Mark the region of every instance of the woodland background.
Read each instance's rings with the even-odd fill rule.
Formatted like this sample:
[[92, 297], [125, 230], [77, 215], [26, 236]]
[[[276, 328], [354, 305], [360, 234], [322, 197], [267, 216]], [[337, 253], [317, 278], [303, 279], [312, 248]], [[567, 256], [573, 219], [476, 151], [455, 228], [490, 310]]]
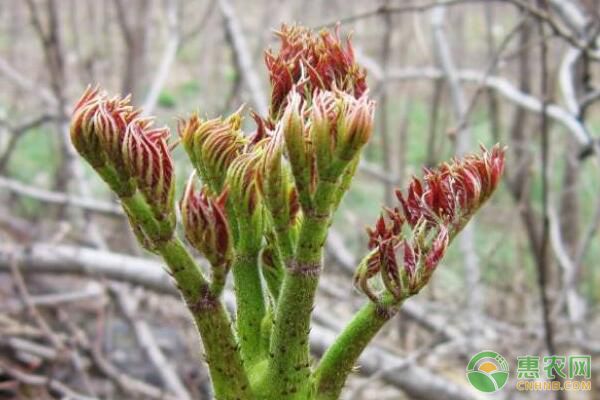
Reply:
[[[243, 104], [262, 113], [266, 110], [269, 89], [262, 58], [265, 47], [278, 45], [272, 31], [283, 22], [298, 22], [315, 28], [334, 27], [337, 20], [343, 35], [351, 31], [359, 62], [367, 68], [372, 96], [377, 99], [376, 129], [352, 187], [339, 210], [327, 243], [328, 256], [311, 338], [317, 357], [364, 300], [351, 286], [356, 261], [366, 250], [365, 226], [373, 224], [382, 204], [394, 204], [393, 191], [425, 167], [497, 142], [508, 146], [506, 175], [498, 191], [451, 248], [427, 289], [405, 305], [365, 354], [344, 395], [345, 399], [480, 398], [467, 384], [463, 370], [472, 354], [485, 349], [497, 350], [511, 362], [513, 380], [495, 398], [600, 398], [600, 240], [600, 3], [593, 0], [416, 1], [216, 0], [0, 0], [0, 398], [5, 399], [210, 399], [206, 370], [199, 361], [200, 348], [186, 311], [158, 262], [139, 248], [113, 196], [69, 144], [68, 127], [71, 108], [88, 83], [99, 83], [112, 93], [133, 93], [133, 102], [174, 128], [177, 118], [198, 109], [204, 116], [229, 114]], [[518, 393], [514, 381], [517, 355], [592, 354], [594, 389], [588, 393]], [[180, 148], [175, 149], [179, 191], [191, 168]]]

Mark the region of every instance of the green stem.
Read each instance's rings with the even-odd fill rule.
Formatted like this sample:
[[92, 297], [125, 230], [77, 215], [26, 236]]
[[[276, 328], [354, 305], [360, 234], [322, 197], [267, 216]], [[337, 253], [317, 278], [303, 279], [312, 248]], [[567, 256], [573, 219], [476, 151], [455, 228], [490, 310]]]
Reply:
[[200, 333], [206, 354], [205, 355], [208, 365], [216, 400], [252, 400], [256, 398], [252, 392], [248, 378], [244, 369], [242, 361], [228, 316], [221, 302], [217, 300], [213, 305], [202, 309], [197, 309], [193, 314]]
[[258, 251], [249, 251], [237, 254], [233, 264], [233, 274], [237, 305], [237, 330], [241, 343], [242, 356], [246, 365], [251, 365], [258, 361], [262, 354], [261, 328], [263, 319], [265, 316], [265, 306], [263, 289], [259, 271], [258, 258]]
[[209, 283], [203, 275], [201, 270], [182, 243], [171, 231], [167, 232], [164, 224], [158, 222], [140, 192], [136, 192], [134, 195], [121, 198], [122, 203], [130, 216], [133, 223], [137, 225], [151, 242], [153, 247], [164, 259], [168, 266], [169, 270], [195, 319], [206, 353], [206, 357], [217, 400], [253, 399], [247, 374], [246, 374], [229, 317], [218, 297], [210, 290]]
[[349, 375], [352, 371], [360, 355], [386, 322], [397, 313], [399, 305], [378, 305], [369, 301], [355, 316], [323, 356], [315, 372], [315, 379], [317, 391], [316, 400], [335, 400], [339, 399], [342, 389]]
[[169, 271], [177, 284], [179, 289], [187, 302], [200, 300], [198, 299], [210, 292], [208, 282], [203, 275], [199, 267], [193, 259], [181, 241], [175, 235], [170, 239], [157, 245], [157, 250], [169, 267]]
[[261, 265], [262, 269], [262, 274], [275, 306], [277, 303], [284, 276], [284, 269], [283, 260], [278, 248], [269, 244], [263, 251], [263, 258], [265, 251], [269, 251], [271, 260], [266, 263], [263, 261]]
[[123, 206], [127, 211], [129, 215], [133, 218], [133, 222], [136, 223], [151, 240], [158, 240], [160, 237], [160, 227], [154, 216], [150, 208], [139, 191], [136, 191], [133, 195], [126, 197], [121, 197], [120, 199]]
[[310, 386], [310, 360], [308, 339], [312, 312], [321, 268], [322, 252], [329, 226], [332, 200], [337, 184], [329, 182], [320, 182], [314, 196], [314, 208], [306, 215], [299, 234], [296, 257], [286, 262], [286, 274], [280, 291], [271, 343], [270, 378], [271, 386], [270, 399], [303, 399], [309, 396]]
[[178, 238], [174, 237], [157, 246], [157, 251], [163, 256], [178, 287], [195, 319], [204, 347], [216, 398], [220, 400], [249, 400], [254, 399], [246, 372], [243, 365], [229, 317], [218, 297], [211, 292], [209, 284], [202, 275], [200, 269], [182, 243]]
[[285, 277], [282, 285], [280, 299], [276, 311], [271, 348], [270, 370], [271, 374], [270, 380], [272, 388], [270, 399], [283, 399], [302, 398], [311, 373], [310, 368], [308, 335], [310, 327], [310, 316], [312, 309], [318, 280], [317, 276], [307, 275], [299, 273], [288, 273]]

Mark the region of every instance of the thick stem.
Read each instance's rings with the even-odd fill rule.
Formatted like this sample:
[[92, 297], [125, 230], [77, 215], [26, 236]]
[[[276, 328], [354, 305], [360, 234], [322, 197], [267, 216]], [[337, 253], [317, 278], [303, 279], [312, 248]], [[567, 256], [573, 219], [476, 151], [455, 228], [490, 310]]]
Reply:
[[219, 400], [250, 400], [255, 399], [250, 386], [248, 378], [244, 370], [242, 361], [228, 316], [221, 302], [217, 300], [213, 305], [202, 309], [195, 309], [194, 316], [196, 323], [200, 332], [205, 351], [205, 356], [209, 369], [215, 396]]
[[158, 245], [157, 250], [164, 258], [175, 281], [195, 319], [206, 353], [205, 357], [208, 364], [216, 398], [220, 400], [249, 400], [255, 398], [251, 392], [248, 378], [245, 371], [229, 317], [220, 300], [210, 291], [208, 282], [204, 279], [199, 268], [179, 239], [175, 237]]
[[156, 249], [163, 257], [167, 263], [175, 281], [193, 315], [202, 339], [213, 384], [216, 398], [220, 400], [247, 399], [252, 399], [248, 378], [245, 372], [229, 317], [219, 299], [209, 289], [208, 283], [203, 277], [199, 268], [179, 239], [173, 238], [159, 245]]
[[299, 273], [287, 273], [282, 285], [279, 303], [277, 307], [270, 352], [270, 374], [269, 378], [271, 389], [268, 399], [282, 399], [305, 398], [311, 371], [310, 366], [308, 336], [310, 328], [310, 315], [313, 307], [314, 297], [318, 282], [318, 275]]
[[314, 198], [314, 208], [306, 215], [300, 231], [295, 258], [287, 261], [287, 269], [281, 289], [276, 314], [270, 350], [270, 363], [271, 399], [303, 399], [309, 397], [310, 385], [310, 360], [308, 340], [312, 312], [321, 268], [322, 252], [330, 222], [331, 206], [337, 185], [330, 182], [323, 182], [318, 185]]
[[240, 341], [242, 356], [246, 365], [252, 365], [261, 358], [262, 340], [261, 330], [262, 322], [265, 316], [265, 309], [264, 294], [259, 270], [258, 251], [250, 251], [237, 254], [233, 266], [233, 273], [237, 305], [237, 330]]
[[397, 313], [398, 306], [377, 305], [369, 301], [355, 316], [323, 356], [315, 372], [316, 400], [337, 400], [349, 375], [352, 371], [360, 355], [386, 322]]
[[209, 292], [209, 284], [203, 275], [199, 267], [190, 255], [182, 243], [177, 237], [173, 236], [172, 238], [158, 245], [157, 250], [162, 256], [169, 268], [169, 271], [186, 301], [197, 301], [203, 297], [207, 296]]
[[133, 196], [120, 198], [131, 219], [131, 223], [142, 229], [155, 251], [162, 255], [169, 268], [169, 270], [195, 319], [206, 353], [206, 358], [214, 388], [216, 398], [220, 400], [232, 400], [236, 399], [250, 400], [254, 398], [251, 392], [248, 378], [246, 374], [229, 317], [218, 297], [210, 290], [208, 281], [181, 241], [171, 232], [166, 232], [163, 224], [156, 220], [151, 210], [140, 193], [136, 192]]

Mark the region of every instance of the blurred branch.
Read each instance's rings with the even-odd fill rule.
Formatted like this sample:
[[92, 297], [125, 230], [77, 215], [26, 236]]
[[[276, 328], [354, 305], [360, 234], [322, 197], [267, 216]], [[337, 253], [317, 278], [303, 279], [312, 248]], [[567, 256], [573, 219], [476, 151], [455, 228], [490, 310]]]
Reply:
[[252, 98], [252, 102], [258, 113], [263, 116], [267, 115], [268, 111], [268, 107], [266, 101], [266, 97], [264, 93], [259, 79], [253, 66], [251, 53], [233, 7], [229, 0], [217, 0], [220, 9], [223, 16], [227, 39], [231, 45], [238, 73], [240, 74], [248, 89]]
[[482, 2], [487, 0], [445, 0], [441, 1], [435, 1], [418, 4], [412, 4], [404, 6], [390, 6], [386, 4], [373, 9], [362, 12], [346, 17], [340, 18], [335, 21], [324, 24], [318, 26], [318, 28], [335, 26], [337, 23], [344, 24], [355, 22], [359, 20], [386, 14], [418, 13], [422, 13], [439, 6], [451, 6], [460, 4]]
[[573, 2], [569, 0], [550, 0], [550, 4], [552, 8], [561, 18], [565, 22], [569, 28], [575, 32], [579, 33], [584, 30], [585, 26], [589, 20], [585, 15], [585, 11], [579, 9], [577, 5]]
[[190, 400], [191, 396], [181, 381], [173, 365], [169, 362], [160, 348], [149, 326], [145, 321], [141, 319], [137, 311], [139, 303], [133, 296], [119, 288], [112, 286], [109, 291], [115, 296], [118, 305], [128, 321], [132, 326], [139, 344], [160, 375], [164, 385], [172, 392], [173, 392], [178, 400]]
[[182, 32], [180, 43], [180, 47], [182, 47], [198, 35], [207, 27], [209, 19], [212, 13], [215, 8], [217, 0], [210, 0], [208, 5], [206, 9], [196, 26], [187, 32]]
[[167, 22], [168, 38], [165, 48], [161, 57], [161, 61], [142, 107], [144, 115], [148, 115], [152, 114], [157, 102], [162, 89], [168, 76], [170, 68], [175, 60], [180, 41], [178, 14], [178, 0], [168, 0], [166, 3], [166, 11], [163, 16]]
[[390, 185], [396, 185], [401, 181], [397, 175], [385, 172], [383, 169], [376, 165], [363, 159], [361, 159], [358, 167], [358, 171], [368, 177], [381, 181]]
[[[456, 154], [462, 156], [468, 153], [472, 139], [472, 134], [467, 121], [469, 110], [464, 92], [460, 84], [456, 67], [444, 27], [446, 9], [441, 6], [434, 9], [431, 13], [431, 24], [435, 56], [442, 70], [449, 87], [452, 106], [456, 122], [457, 130], [451, 138], [455, 138]], [[459, 247], [463, 257], [465, 276], [465, 288], [468, 304], [470, 304], [468, 311], [471, 325], [473, 330], [478, 326], [477, 322], [483, 310], [483, 295], [481, 285], [481, 274], [479, 260], [475, 245], [475, 221], [471, 221], [463, 230], [458, 239]]]
[[[549, 354], [556, 354], [555, 327], [551, 312], [551, 301], [549, 284], [551, 261], [549, 254], [550, 235], [549, 196], [549, 152], [550, 128], [548, 123], [547, 110], [550, 97], [548, 82], [548, 48], [546, 42], [542, 42], [540, 49], [540, 61], [541, 65], [540, 86], [542, 106], [540, 118], [540, 135], [541, 191], [542, 224], [540, 240], [539, 255], [536, 259], [537, 275], [537, 280], [541, 305], [542, 318], [544, 329], [544, 343]], [[538, 20], [538, 30], [540, 38], [544, 36], [544, 25]], [[562, 392], [556, 392], [556, 399], [562, 399], [566, 398]], [[540, 5], [547, 6], [546, 0], [537, 0]], [[557, 376], [552, 380], [561, 382], [561, 377]]]
[[59, 353], [66, 355], [75, 369], [81, 377], [87, 392], [93, 395], [95, 394], [93, 390], [88, 376], [81, 364], [81, 359], [76, 351], [72, 350], [70, 345], [60, 336], [56, 333], [39, 311], [36, 304], [33, 302], [23, 276], [21, 273], [19, 263], [17, 259], [10, 260], [10, 266], [12, 277], [20, 297], [26, 307], [27, 311], [45, 337]]
[[34, 93], [35, 97], [39, 98], [49, 105], [56, 105], [57, 101], [53, 94], [46, 88], [42, 87], [36, 82], [32, 81], [10, 65], [4, 59], [0, 58], [0, 73], [17, 86], [26, 91]]
[[588, 107], [595, 102], [599, 100], [600, 100], [600, 90], [596, 90], [589, 93], [583, 97], [580, 101], [580, 107], [582, 108], [586, 108]]
[[40, 116], [14, 127], [9, 125], [7, 121], [3, 120], [0, 120], [0, 125], [6, 126], [7, 130], [11, 132], [11, 136], [2, 155], [0, 155], [0, 173], [4, 172], [10, 158], [23, 134], [48, 122], [56, 118], [52, 115], [47, 113]]
[[105, 375], [113, 381], [125, 392], [134, 396], [143, 396], [142, 398], [161, 400], [181, 400], [165, 393], [162, 389], [135, 378], [123, 372], [105, 358], [98, 347], [90, 345], [88, 349], [96, 367]]
[[[142, 286], [158, 292], [178, 296], [178, 292], [165, 271], [162, 264], [156, 261], [103, 251], [80, 247], [39, 243], [22, 249], [0, 248], [0, 271], [9, 268], [9, 262], [14, 257], [20, 264], [23, 273], [53, 273], [73, 274], [100, 277]], [[463, 400], [476, 399], [473, 395], [459, 385], [432, 373], [426, 369], [418, 366], [384, 374], [384, 379], [390, 384], [403, 390], [413, 398], [427, 400], [437, 400], [441, 398], [452, 400]], [[402, 358], [392, 355], [389, 351], [381, 349], [376, 346], [371, 346], [363, 354], [360, 360], [361, 372], [368, 375], [377, 372], [383, 365], [395, 365], [401, 362]], [[336, 332], [314, 324], [311, 333], [311, 345], [317, 355], [322, 354], [334, 341]], [[234, 305], [232, 294], [227, 292], [224, 299], [230, 308]], [[115, 377], [120, 373], [115, 372]]]
[[[65, 93], [66, 89], [66, 78], [65, 53], [61, 33], [61, 24], [58, 7], [56, 0], [46, 0], [46, 28], [42, 20], [42, 16], [34, 0], [27, 0], [31, 22], [41, 44], [50, 77], [50, 83], [55, 100], [56, 114], [56, 128], [60, 138], [61, 159], [55, 185], [58, 190], [68, 192], [74, 192], [84, 196], [90, 196], [91, 192], [83, 173], [83, 169], [75, 150], [70, 141], [69, 120], [70, 109], [68, 105]], [[75, 224], [84, 232], [97, 247], [106, 248], [107, 244], [96, 224], [88, 224], [85, 215], [78, 210], [61, 209], [61, 213], [66, 211]]]
[[125, 62], [123, 63], [124, 71], [122, 75], [122, 92], [129, 93], [136, 99], [142, 82], [145, 75], [145, 58], [147, 50], [148, 31], [150, 26], [149, 20], [152, 1], [150, 0], [135, 1], [131, 0], [127, 1], [127, 7], [122, 0], [114, 0], [118, 25], [121, 31], [126, 48], [125, 57]]
[[560, 228], [560, 222], [556, 210], [550, 206], [549, 210], [550, 228], [550, 243], [563, 272], [563, 282], [562, 294], [566, 301], [566, 306], [570, 322], [574, 333], [577, 340], [582, 341], [584, 340], [583, 332], [581, 324], [585, 315], [585, 302], [576, 289], [576, 276], [577, 266], [565, 247]]
[[21, 370], [1, 360], [0, 361], [0, 373], [5, 374], [26, 385], [48, 388], [62, 395], [62, 398], [66, 398], [74, 400], [98, 400], [98, 398], [86, 396], [76, 392], [60, 381], [56, 379], [40, 375], [32, 374]]
[[7, 191], [48, 203], [64, 206], [72, 206], [102, 214], [115, 217], [120, 217], [124, 215], [120, 205], [100, 201], [89, 198], [76, 196], [60, 192], [49, 191], [23, 184], [23, 183], [0, 176], [0, 187]]
[[18, 260], [13, 259], [9, 261], [12, 278], [18, 293], [29, 314], [44, 335], [53, 346], [60, 351], [65, 351], [65, 347], [61, 338], [55, 333], [32, 301], [24, 279], [21, 273]]
[[[102, 286], [94, 282], [90, 282], [86, 287], [80, 290], [66, 292], [64, 293], [55, 293], [39, 295], [31, 295], [30, 298], [31, 304], [38, 307], [42, 307], [61, 306], [68, 303], [77, 303], [89, 300], [99, 300], [104, 296], [105, 292]], [[1, 311], [13, 313], [20, 311], [24, 306], [21, 302], [14, 299], [10, 299], [0, 306]]]
[[[506, 99], [530, 111], [541, 113], [542, 109], [542, 104], [539, 99], [531, 95], [522, 92], [518, 89], [507, 79], [496, 76], [490, 76], [486, 77], [479, 71], [465, 69], [457, 72], [459, 80], [469, 83], [479, 83], [487, 87], [496, 91]], [[592, 142], [589, 134], [576, 117], [560, 106], [555, 104], [547, 104], [546, 111], [548, 116], [567, 128], [570, 133], [574, 135], [578, 142], [583, 146], [590, 146]], [[427, 79], [440, 79], [443, 75], [442, 71], [436, 68], [427, 66], [421, 67], [412, 67], [398, 68], [390, 71], [390, 79], [404, 80]]]
[[526, 22], [526, 19], [523, 19], [515, 25], [503, 39], [495, 51], [493, 51], [490, 57], [491, 59], [488, 64], [486, 69], [483, 74], [482, 78], [482, 82], [478, 85], [457, 125], [458, 126], [452, 130], [461, 131], [468, 124], [468, 120], [473, 111], [482, 92], [485, 87], [483, 83], [495, 70], [503, 52], [515, 36], [522, 28]]
[[391, 6], [383, 5], [376, 8], [338, 19], [338, 20], [320, 25], [320, 27], [329, 27], [334, 26], [338, 22], [344, 24], [355, 22], [360, 20], [390, 13], [396, 14], [407, 13], [420, 13], [428, 11], [439, 6], [452, 6], [467, 3], [488, 3], [492, 1], [503, 3], [509, 3], [528, 13], [541, 22], [548, 24], [554, 34], [562, 38], [572, 46], [585, 52], [587, 55], [596, 60], [600, 60], [600, 53], [592, 48], [589, 43], [582, 41], [576, 36], [572, 35], [567, 29], [560, 24], [546, 11], [523, 0], [440, 0], [440, 1], [417, 4], [412, 4], [404, 6]]
[[[388, 118], [389, 98], [385, 83], [387, 79], [383, 79], [376, 90], [375, 98], [379, 93], [378, 106], [379, 111], [378, 122], [378, 127], [377, 131], [380, 136], [380, 142], [382, 158], [382, 165], [383, 169], [393, 175], [397, 175], [397, 164], [394, 160], [396, 152], [396, 146], [393, 145], [394, 141], [394, 137], [390, 132], [390, 128]], [[392, 22], [392, 15], [388, 13], [382, 14], [383, 33], [381, 56], [381, 65], [384, 75], [387, 75], [387, 71], [390, 63], [391, 50], [393, 33], [394, 26]], [[384, 205], [390, 206], [394, 199], [394, 184], [388, 181], [383, 181], [384, 185]], [[384, 5], [388, 6], [389, 0], [385, 1]]]
[[[548, 7], [537, 7], [524, 0], [504, 0], [511, 3], [530, 14], [531, 16], [536, 18], [541, 23], [547, 24], [552, 32], [556, 35], [562, 38], [572, 46], [582, 51], [595, 60], [600, 60], [600, 55], [597, 50], [593, 50], [591, 45], [588, 41], [580, 40], [578, 36], [573, 36], [568, 30], [556, 21], [549, 12]], [[562, 15], [573, 15], [565, 13]], [[565, 3], [564, 1], [560, 3]]]

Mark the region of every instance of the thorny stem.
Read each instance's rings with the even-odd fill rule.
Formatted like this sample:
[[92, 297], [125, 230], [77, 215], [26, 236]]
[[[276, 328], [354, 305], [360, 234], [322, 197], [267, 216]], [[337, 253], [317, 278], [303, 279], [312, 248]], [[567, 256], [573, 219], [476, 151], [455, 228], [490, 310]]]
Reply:
[[272, 377], [272, 388], [269, 399], [305, 399], [310, 388], [309, 382], [311, 374], [308, 338], [310, 330], [310, 322], [321, 269], [323, 248], [330, 222], [331, 208], [337, 188], [336, 182], [323, 181], [318, 184], [314, 198], [314, 207], [306, 215], [300, 231], [295, 258], [286, 261], [286, 272], [281, 289], [274, 324], [270, 350], [270, 369]]
[[169, 272], [173, 277], [193, 316], [204, 345], [208, 365], [214, 388], [216, 398], [222, 400], [253, 399], [248, 378], [239, 352], [237, 343], [229, 317], [220, 299], [212, 293], [207, 282], [200, 269], [183, 244], [175, 235], [163, 240], [161, 235], [154, 237], [153, 234], [161, 234], [160, 224], [153, 215], [145, 200], [137, 192], [133, 196], [121, 198], [122, 203], [135, 223], [141, 227], [149, 238], [154, 238], [153, 247], [164, 259], [169, 268]]
[[369, 302], [358, 311], [347, 326], [336, 339], [333, 345], [326, 351], [314, 373], [317, 395], [316, 400], [333, 400], [338, 399], [348, 376], [352, 371], [360, 355], [384, 324], [396, 314], [400, 306], [391, 302], [380, 304]]
[[259, 360], [261, 355], [262, 343], [261, 325], [265, 314], [265, 309], [263, 289], [259, 272], [258, 259], [258, 252], [249, 252], [237, 254], [233, 264], [233, 273], [235, 290], [237, 305], [237, 318], [236, 325], [241, 347], [242, 356], [246, 365], [250, 366]]

